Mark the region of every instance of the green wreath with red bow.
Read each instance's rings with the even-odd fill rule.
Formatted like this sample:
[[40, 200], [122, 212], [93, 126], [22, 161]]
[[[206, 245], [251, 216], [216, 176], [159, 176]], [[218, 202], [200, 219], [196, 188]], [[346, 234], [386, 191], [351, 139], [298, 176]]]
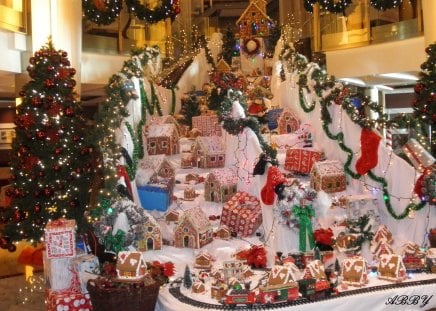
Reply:
[[108, 25], [114, 22], [118, 17], [122, 8], [122, 0], [113, 0], [109, 1], [99, 0], [82, 0], [82, 10], [85, 17], [94, 23], [98, 25]]

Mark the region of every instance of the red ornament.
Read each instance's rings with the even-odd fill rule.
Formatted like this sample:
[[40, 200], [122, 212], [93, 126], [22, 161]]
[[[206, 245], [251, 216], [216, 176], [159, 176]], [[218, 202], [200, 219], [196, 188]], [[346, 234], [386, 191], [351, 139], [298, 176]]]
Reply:
[[39, 51], [37, 51], [34, 53], [35, 57], [39, 57], [38, 58], [41, 56], [41, 52]]
[[44, 194], [46, 197], [50, 197], [52, 196], [54, 192], [52, 188], [48, 187], [47, 186], [44, 190]]
[[55, 69], [54, 66], [50, 65], [47, 67], [47, 71], [50, 72], [54, 70]]
[[57, 142], [59, 139], [59, 134], [57, 129], [49, 129], [47, 132], [47, 136], [49, 140], [53, 142]]
[[36, 60], [34, 57], [30, 57], [29, 59], [29, 63], [31, 64], [35, 64]]
[[39, 158], [32, 155], [27, 156], [29, 157], [23, 158], [22, 169], [26, 171], [30, 171], [38, 164], [39, 160]]
[[6, 249], [10, 243], [10, 238], [8, 237], [2, 236], [0, 239], [0, 246], [2, 249]]
[[69, 54], [65, 51], [62, 51], [61, 54], [62, 57], [67, 57], [68, 55]]
[[45, 175], [45, 171], [39, 171], [38, 173], [39, 177], [44, 177]]
[[24, 218], [24, 213], [21, 211], [18, 210], [14, 212], [13, 217], [14, 221], [19, 222], [23, 220]]
[[33, 210], [36, 214], [37, 213], [41, 212], [42, 208], [42, 207], [40, 203], [36, 203], [33, 207]]
[[18, 152], [19, 150], [19, 155], [23, 156], [28, 154], [29, 152], [29, 148], [26, 146], [22, 145], [21, 147], [20, 145]]
[[56, 150], [53, 152], [57, 155], [58, 155], [62, 154], [63, 150], [63, 148], [62, 147], [58, 147], [54, 149]]
[[8, 251], [12, 253], [16, 251], [16, 246], [14, 244], [10, 244], [8, 247]]
[[74, 115], [74, 109], [71, 107], [67, 107], [64, 111], [65, 115], [69, 117], [73, 117]]
[[35, 190], [34, 193], [34, 197], [38, 197], [36, 198], [40, 197], [41, 193], [39, 190]]
[[59, 171], [60, 170], [60, 166], [57, 164], [56, 163], [53, 167], [54, 172], [55, 171]]
[[75, 68], [71, 68], [70, 71], [70, 75], [73, 76], [76, 74], [76, 69]]
[[44, 86], [48, 88], [51, 88], [55, 86], [55, 82], [51, 79], [46, 79], [44, 82]]
[[73, 136], [73, 141], [76, 142], [80, 140], [80, 137], [76, 135]]
[[55, 103], [51, 105], [50, 106], [48, 110], [49, 115], [51, 116], [55, 116], [59, 115], [59, 114], [61, 111], [61, 105], [59, 103]]
[[45, 131], [42, 131], [40, 130], [36, 132], [36, 135], [37, 139], [42, 140], [44, 140], [46, 138], [46, 134]]
[[70, 76], [70, 72], [69, 69], [65, 68], [60, 68], [58, 73], [58, 77], [61, 79], [65, 79], [69, 77]]
[[78, 204], [77, 200], [72, 200], [69, 202], [69, 206], [73, 208], [78, 206]]

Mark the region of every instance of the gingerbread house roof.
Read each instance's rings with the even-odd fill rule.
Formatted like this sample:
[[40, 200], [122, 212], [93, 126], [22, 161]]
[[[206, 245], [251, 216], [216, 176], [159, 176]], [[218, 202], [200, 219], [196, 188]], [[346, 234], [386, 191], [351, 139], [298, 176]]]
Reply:
[[226, 186], [233, 185], [238, 183], [238, 177], [232, 169], [228, 168], [218, 168], [220, 169], [215, 169], [210, 172], [207, 177], [207, 179], [211, 178], [213, 176], [221, 186]]
[[220, 136], [200, 136], [196, 138], [199, 146], [206, 154], [211, 155], [225, 154], [225, 151], [222, 139]]
[[266, 13], [266, 4], [264, 0], [251, 0], [251, 1], [247, 7], [241, 15], [239, 19], [237, 20], [236, 24], [238, 25], [241, 21], [245, 19], [246, 16], [245, 16], [250, 10], [253, 6], [255, 9], [255, 10], [262, 14], [265, 18], [267, 20], [271, 22], [272, 23], [273, 22]]
[[312, 260], [306, 267], [306, 272], [310, 274], [310, 276], [311, 276], [317, 280], [322, 280], [327, 279], [325, 272], [324, 264], [319, 260]]
[[293, 264], [288, 264], [284, 266], [279, 265], [275, 265], [271, 270], [268, 280], [268, 285], [283, 285], [297, 280], [298, 276], [297, 272], [299, 272], [298, 268]]
[[173, 210], [168, 210], [165, 214], [165, 220], [171, 219], [169, 220], [175, 219], [179, 219], [180, 215], [180, 211], [178, 210], [177, 210], [171, 209]]
[[207, 260], [212, 261], [213, 259], [212, 255], [210, 254], [206, 251], [203, 251], [199, 253], [195, 256], [195, 260]]
[[401, 269], [405, 270], [404, 264], [402, 259], [400, 255], [394, 254], [384, 254], [380, 256], [379, 267], [379, 272], [384, 270], [389, 270], [393, 272], [396, 276], [400, 271]]
[[380, 225], [376, 232], [372, 241], [375, 243], [377, 243], [383, 241], [389, 244], [393, 243], [392, 234], [389, 230], [386, 225]]
[[147, 133], [147, 137], [166, 137], [171, 136], [175, 133], [177, 133], [175, 125], [170, 123], [170, 124], [164, 123], [166, 124], [151, 124], [148, 126]]
[[401, 246], [401, 253], [404, 255], [408, 254], [409, 255], [415, 255], [421, 253], [419, 245], [416, 243], [410, 241], [405, 243]]
[[122, 251], [118, 253], [117, 265], [116, 266], [117, 270], [121, 271], [130, 272], [136, 272], [138, 268], [138, 266], [145, 263], [141, 252]]
[[197, 229], [199, 233], [211, 230], [212, 227], [210, 222], [208, 218], [202, 209], [198, 207], [194, 207], [185, 211], [183, 215], [183, 219], [189, 219], [189, 220], [193, 226]]
[[151, 169], [156, 172], [160, 169], [163, 164], [167, 164], [172, 168], [174, 169], [174, 166], [170, 163], [172, 162], [168, 161], [167, 156], [163, 154], [159, 154], [157, 155], [149, 155], [147, 156], [139, 162], [139, 167], [143, 169]]
[[231, 71], [231, 68], [229, 64], [228, 64], [222, 57], [218, 62], [216, 66], [217, 70], [218, 71], [223, 72], [227, 72]]
[[318, 171], [319, 175], [324, 176], [328, 175], [329, 176], [340, 176], [344, 174], [343, 168], [342, 164], [338, 161], [334, 160], [326, 160], [328, 161], [323, 161], [315, 162], [312, 169]]

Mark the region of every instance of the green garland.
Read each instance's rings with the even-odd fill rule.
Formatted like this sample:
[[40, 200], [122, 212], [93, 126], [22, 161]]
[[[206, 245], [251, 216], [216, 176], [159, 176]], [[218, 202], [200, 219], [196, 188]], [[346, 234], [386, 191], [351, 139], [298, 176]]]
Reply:
[[108, 25], [114, 22], [118, 17], [122, 9], [122, 1], [118, 0], [104, 1], [104, 5], [107, 6], [105, 10], [98, 9], [93, 0], [82, 0], [82, 10], [85, 17], [89, 20], [98, 25]]
[[370, 0], [370, 4], [376, 9], [380, 11], [384, 11], [390, 9], [398, 7], [402, 2], [402, 0]]
[[170, 114], [173, 115], [174, 115], [175, 111], [176, 103], [176, 89], [178, 89], [178, 87], [176, 86], [174, 87], [172, 87], [171, 90], [172, 97], [171, 102], [171, 109]]
[[[319, 100], [321, 111], [322, 126], [327, 136], [331, 139], [337, 141], [341, 149], [347, 154], [347, 158], [344, 164], [344, 171], [350, 176], [355, 179], [360, 179], [361, 175], [355, 172], [351, 169], [351, 165], [354, 155], [353, 150], [344, 144], [344, 133], [341, 131], [336, 134], [331, 133], [329, 126], [332, 122], [328, 107], [334, 102], [339, 103], [349, 116], [351, 120], [362, 127], [372, 128], [377, 124], [383, 126], [390, 124], [387, 120], [387, 116], [383, 114], [380, 106], [375, 103], [371, 102], [368, 98], [360, 96], [363, 105], [379, 114], [379, 119], [375, 120], [370, 120], [362, 117], [357, 109], [352, 103], [351, 96], [341, 87], [335, 86], [334, 77], [328, 77], [320, 70], [313, 70], [311, 78], [316, 82], [314, 88]], [[306, 73], [308, 65], [307, 59], [303, 56], [299, 56], [290, 46], [285, 46], [280, 55], [281, 62], [288, 62], [288, 71], [293, 72], [297, 71], [299, 75], [300, 99], [300, 105], [304, 112], [309, 112], [313, 110], [316, 102], [313, 102], [311, 106], [307, 106], [302, 98], [302, 88], [309, 90]], [[369, 171], [368, 174], [369, 178], [382, 185], [384, 202], [390, 215], [397, 220], [406, 218], [411, 211], [417, 211], [421, 209], [425, 206], [425, 202], [421, 200], [420, 204], [410, 203], [400, 215], [396, 213], [391, 204], [387, 180], [383, 177], [376, 176], [373, 172]], [[328, 95], [322, 96], [322, 90], [328, 91]]]
[[330, 12], [331, 13], [337, 14], [341, 14], [341, 13], [345, 15], [345, 12], [346, 8], [352, 4], [352, 0], [304, 0], [304, 1], [303, 5], [307, 12], [313, 13], [313, 6], [318, 2], [320, 5], [320, 7]]
[[139, 19], [146, 22], [151, 23], [156, 23], [163, 20], [167, 18], [172, 18], [172, 19], [176, 16], [177, 12], [174, 11], [174, 8], [171, 0], [162, 0], [162, 4], [158, 7], [153, 10], [144, 5], [138, 0], [125, 0], [126, 4], [129, 8], [132, 13]]
[[133, 147], [132, 164], [130, 165], [129, 166], [127, 162], [126, 165], [126, 169], [129, 176], [130, 180], [135, 180], [139, 156], [139, 147], [137, 139], [132, 127], [130, 123], [126, 122], [125, 123], [133, 142]]
[[247, 107], [245, 97], [240, 92], [229, 90], [229, 96], [225, 97], [221, 105], [219, 106], [217, 111], [220, 122], [222, 122], [224, 130], [226, 130], [229, 134], [236, 135], [242, 132], [245, 127], [252, 129], [258, 139], [262, 149], [267, 156], [271, 159], [271, 163], [274, 165], [278, 165], [277, 155], [277, 151], [273, 148], [265, 141], [260, 133], [259, 128], [259, 123], [257, 119], [253, 117], [248, 117], [236, 120], [232, 118], [229, 112], [232, 110], [232, 105], [233, 101], [238, 100], [244, 110], [245, 114], [247, 114]]

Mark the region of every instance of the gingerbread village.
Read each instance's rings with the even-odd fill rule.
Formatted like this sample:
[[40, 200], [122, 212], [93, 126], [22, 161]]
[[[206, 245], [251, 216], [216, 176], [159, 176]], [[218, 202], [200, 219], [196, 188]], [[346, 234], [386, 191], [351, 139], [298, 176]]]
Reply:
[[[434, 158], [415, 140], [411, 139], [406, 146], [409, 162], [398, 156], [383, 131], [357, 121], [366, 117], [353, 104], [353, 98], [365, 101], [339, 82], [320, 84], [319, 76], [328, 77], [324, 70], [298, 53], [283, 37], [278, 41], [273, 58], [269, 62], [260, 56], [271, 21], [265, 13], [265, 0], [253, 0], [238, 21], [242, 49], [239, 62], [229, 63], [203, 46], [193, 63], [200, 69], [194, 86], [192, 77], [181, 75], [177, 85], [186, 92], [172, 111], [170, 94], [150, 81], [138, 64], [156, 56], [149, 48], [126, 63], [117, 76], [121, 88], [127, 98], [124, 103], [128, 111], [141, 113], [120, 118], [113, 141], [102, 147], [108, 150], [114, 145], [123, 152], [106, 152], [108, 158], [103, 161], [109, 170], [118, 171], [115, 187], [109, 190], [116, 193], [98, 216], [93, 216], [93, 231], [83, 235], [77, 234], [72, 220], [54, 220], [45, 227], [46, 254], [44, 260], [45, 279], [53, 291], [69, 289], [74, 278], [58, 278], [58, 271], [75, 265], [82, 293], [86, 295], [97, 284], [106, 260], [116, 265], [115, 281], [135, 284], [150, 275], [163, 277], [157, 299], [165, 306], [174, 302], [170, 291], [176, 287], [182, 295], [194, 301], [215, 305], [262, 305], [306, 299], [314, 301], [356, 289], [421, 280], [436, 279], [436, 245], [430, 239], [431, 228], [436, 228], [435, 196], [422, 180], [434, 177]], [[142, 109], [144, 89], [153, 89], [158, 100], [146, 92], [146, 102], [155, 109]], [[156, 275], [156, 266], [163, 268]]]

